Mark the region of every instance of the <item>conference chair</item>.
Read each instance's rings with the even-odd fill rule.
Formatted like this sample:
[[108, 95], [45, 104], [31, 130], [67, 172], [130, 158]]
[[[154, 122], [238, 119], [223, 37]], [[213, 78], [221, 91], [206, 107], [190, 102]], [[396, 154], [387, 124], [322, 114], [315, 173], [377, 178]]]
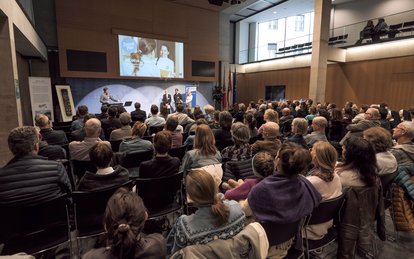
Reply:
[[77, 182], [83, 177], [86, 172], [86, 171], [93, 172], [93, 173], [97, 171], [96, 167], [90, 161], [74, 160], [70, 160], [72, 171], [72, 173], [77, 179], [76, 183]]
[[240, 179], [245, 179], [254, 175], [252, 167], [252, 158], [248, 159], [239, 161], [228, 161], [224, 164], [224, 168], [223, 181], [227, 181], [230, 179], [232, 179], [236, 181]]
[[122, 139], [118, 140], [109, 140], [113, 152], [117, 152], [119, 151], [119, 147], [122, 141]]
[[[263, 222], [259, 223], [264, 227], [269, 242], [269, 246], [279, 245], [293, 238], [298, 234], [301, 234], [300, 228], [301, 229], [306, 219], [302, 219], [292, 223], [283, 223]], [[304, 256], [303, 249], [298, 249], [294, 248], [294, 243], [293, 243], [287, 254], [284, 258], [288, 259], [301, 258]]]
[[187, 148], [187, 146], [180, 146], [182, 147], [172, 148], [168, 151], [168, 154], [173, 157], [178, 157], [181, 162], [186, 152]]
[[130, 180], [121, 185], [85, 192], [87, 191], [75, 191], [72, 193], [75, 224], [75, 228], [77, 232], [77, 241], [79, 257], [81, 254], [82, 250], [87, 251], [86, 247], [84, 248], [81, 244], [84, 239], [100, 235], [104, 233], [103, 222], [104, 215], [107, 203], [109, 199], [119, 188], [124, 187], [128, 189], [132, 189], [132, 181]]
[[1, 252], [2, 255], [9, 255], [21, 252], [34, 255], [40, 255], [60, 246], [67, 245], [72, 255], [72, 248], [70, 240], [70, 232], [68, 210], [68, 199], [65, 194], [52, 200], [38, 204], [28, 205], [29, 206], [0, 205], [0, 244], [4, 244], [4, 248]]
[[120, 163], [121, 165], [122, 166], [128, 169], [130, 177], [130, 179], [134, 179], [138, 177], [139, 177], [139, 167], [142, 162], [145, 161], [151, 160], [153, 158], [154, 152], [153, 150], [148, 150], [150, 151], [138, 152], [124, 153]]
[[153, 136], [152, 135], [157, 133], [158, 132], [163, 130], [164, 129], [164, 125], [160, 125], [162, 126], [150, 126], [148, 129], [149, 136]]
[[343, 205], [345, 201], [345, 196], [346, 195], [342, 194], [335, 198], [323, 201], [313, 211], [306, 222], [304, 229], [305, 235], [304, 239], [307, 256], [309, 259], [309, 253], [315, 251], [319, 252], [324, 248], [336, 240], [338, 233], [335, 225], [329, 228], [328, 232], [322, 239], [318, 240], [312, 240], [308, 239], [308, 232], [306, 227], [311, 225], [315, 225], [327, 222], [330, 220], [340, 222], [340, 213]]
[[135, 180], [136, 186], [136, 191], [143, 200], [149, 214], [149, 219], [156, 219], [161, 217], [165, 217], [169, 214], [176, 212], [182, 211], [183, 205], [183, 196], [182, 192], [183, 180], [183, 170], [172, 175], [158, 178], [138, 178]]

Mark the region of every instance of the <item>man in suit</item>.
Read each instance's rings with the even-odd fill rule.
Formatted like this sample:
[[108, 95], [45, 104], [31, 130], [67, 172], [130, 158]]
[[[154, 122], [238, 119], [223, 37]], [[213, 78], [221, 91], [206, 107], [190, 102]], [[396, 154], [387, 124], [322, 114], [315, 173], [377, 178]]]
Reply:
[[139, 102], [137, 102], [133, 105], [135, 105], [135, 111], [132, 111], [131, 114], [131, 120], [135, 122], [135, 121], [139, 121], [143, 122], [145, 121], [147, 117], [146, 112], [140, 109], [141, 105]]
[[179, 91], [177, 87], [175, 90], [175, 93], [173, 97], [174, 99], [175, 107], [177, 107], [177, 104], [182, 103], [183, 99], [181, 93], [180, 95]]
[[37, 114], [35, 118], [35, 125], [39, 127], [40, 129], [40, 134], [42, 135], [42, 139], [48, 143], [50, 145], [57, 145], [61, 146], [69, 143], [65, 133], [61, 130], [55, 130], [51, 127], [49, 118], [46, 115], [42, 114]]
[[167, 90], [165, 90], [163, 95], [162, 102], [162, 103], [166, 105], [169, 112], [170, 114], [171, 112], [171, 103], [172, 99], [170, 94], [167, 93]]

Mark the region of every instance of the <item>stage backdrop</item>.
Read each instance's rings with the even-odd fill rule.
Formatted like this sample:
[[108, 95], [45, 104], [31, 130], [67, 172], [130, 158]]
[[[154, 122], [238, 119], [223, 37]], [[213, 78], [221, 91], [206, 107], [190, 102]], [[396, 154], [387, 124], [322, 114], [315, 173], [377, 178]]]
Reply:
[[[134, 111], [134, 102], [141, 102], [141, 109], [149, 113], [150, 107], [153, 104], [160, 105], [164, 91], [165, 89], [172, 97], [175, 89], [178, 88], [180, 93], [184, 96], [186, 86], [193, 85], [193, 82], [156, 81], [130, 80], [91, 79], [75, 78], [67, 78], [67, 82], [71, 87], [73, 99], [76, 107], [80, 105], [87, 105], [90, 113], [100, 113], [100, 109], [101, 105], [99, 101], [101, 95], [104, 87], [108, 87], [109, 91], [113, 98], [121, 100], [120, 102], [132, 101], [132, 105], [129, 107], [125, 107], [128, 112]], [[200, 105], [202, 109], [207, 104], [215, 105], [212, 99], [212, 91], [213, 83], [200, 83], [197, 88], [196, 98], [196, 104]]]

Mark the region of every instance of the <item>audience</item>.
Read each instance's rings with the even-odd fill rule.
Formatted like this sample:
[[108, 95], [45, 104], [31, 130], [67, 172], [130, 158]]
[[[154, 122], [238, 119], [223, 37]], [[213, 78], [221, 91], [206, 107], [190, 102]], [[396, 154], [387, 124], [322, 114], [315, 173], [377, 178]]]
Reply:
[[68, 144], [68, 141], [65, 132], [61, 130], [54, 130], [51, 126], [49, 118], [46, 115], [42, 114], [37, 114], [35, 117], [35, 125], [39, 127], [40, 129], [40, 133], [42, 136], [42, 140], [47, 142], [47, 144], [52, 145], [58, 145], [60, 146]]
[[245, 216], [239, 204], [235, 201], [224, 200], [223, 195], [218, 193], [218, 189], [212, 176], [202, 170], [193, 170], [188, 173], [185, 180], [188, 200], [195, 205], [198, 209], [193, 215], [183, 215], [178, 218], [173, 228], [170, 232], [167, 238], [167, 250], [172, 254], [178, 250], [187, 246], [192, 245], [205, 244], [216, 239], [221, 239], [225, 240], [233, 237], [243, 229], [246, 221]]
[[305, 136], [304, 135], [304, 139], [306, 142], [307, 146], [311, 148], [315, 142], [320, 141], [328, 141], [326, 135], [326, 129], [328, 125], [328, 122], [326, 118], [321, 116], [315, 116], [312, 121], [311, 128], [313, 129], [312, 133]]
[[[315, 207], [319, 205], [322, 197], [309, 181], [305, 177], [301, 176], [308, 167], [312, 159], [309, 151], [304, 149], [298, 145], [293, 143], [284, 143], [281, 148], [276, 159], [276, 173], [265, 178], [254, 187], [249, 193], [248, 198], [243, 206], [247, 216], [253, 215], [258, 222], [263, 222], [280, 224], [298, 222], [311, 213]], [[293, 243], [294, 238], [283, 243], [271, 246], [269, 249], [268, 258], [283, 258]]]
[[140, 109], [141, 108], [141, 104], [139, 102], [135, 102], [134, 107], [135, 105], [135, 110], [131, 112], [131, 120], [135, 122], [136, 121], [138, 121], [145, 122], [145, 121], [147, 118], [146, 112]]
[[[83, 125], [83, 127], [77, 130], [71, 132], [71, 141], [82, 141], [85, 139], [86, 135], [85, 131], [85, 127]], [[89, 119], [93, 118], [95, 118], [97, 117], [93, 114], [92, 114], [89, 113], [84, 116], [84, 125]], [[101, 140], [105, 140], [105, 137], [102, 129], [99, 137]]]
[[[314, 168], [308, 173], [306, 177], [312, 184], [322, 197], [322, 200], [327, 200], [335, 198], [342, 194], [342, 187], [340, 178], [334, 171], [338, 155], [335, 148], [327, 142], [321, 141], [317, 141], [313, 146], [311, 151], [312, 161]], [[328, 233], [328, 229], [332, 227], [333, 223], [333, 220], [317, 225], [311, 225], [307, 227], [307, 238], [313, 240], [320, 240]]]
[[185, 112], [184, 114], [184, 108], [183, 104], [179, 103], [176, 107], [176, 112], [168, 115], [168, 119], [171, 116], [176, 116], [178, 120], [178, 124], [183, 126], [184, 125], [194, 122], [194, 120], [189, 117]]
[[84, 105], [79, 105], [77, 109], [77, 116], [78, 116], [76, 120], [72, 121], [71, 127], [71, 131], [78, 130], [76, 129], [81, 129], [84, 125], [84, 118], [83, 118], [87, 113], [88, 115], [88, 107]]
[[287, 140], [287, 142], [292, 142], [297, 144], [301, 146], [306, 149], [308, 148], [307, 144], [303, 136], [307, 133], [308, 123], [308, 121], [304, 118], [294, 118], [292, 122], [292, 129], [291, 129], [293, 136], [289, 137]]
[[109, 187], [119, 186], [125, 183], [129, 180], [129, 175], [128, 170], [119, 165], [116, 165], [113, 167], [110, 166], [112, 160], [113, 154], [112, 149], [102, 142], [97, 142], [90, 150], [89, 155], [91, 163], [97, 168], [96, 173], [87, 171], [84, 175], [79, 181], [77, 189], [80, 191], [90, 191], [108, 188]]
[[171, 148], [175, 148], [180, 147], [183, 145], [183, 136], [180, 130], [176, 129], [179, 125], [177, 116], [173, 115], [174, 116], [169, 116], [166, 122], [165, 129], [167, 131], [171, 134]]
[[132, 136], [129, 138], [124, 138], [119, 147], [119, 152], [127, 153], [138, 152], [143, 152], [147, 151], [154, 150], [153, 143], [152, 145], [151, 141], [142, 139], [147, 129], [147, 128], [146, 124], [139, 121], [136, 121], [132, 129]]
[[101, 113], [96, 115], [96, 118], [100, 120], [107, 118], [108, 118], [109, 115], [108, 114], [109, 107], [108, 106], [104, 104], [104, 105], [101, 106]]
[[168, 176], [179, 171], [180, 163], [180, 159], [176, 157], [171, 157], [168, 153], [171, 147], [172, 139], [171, 133], [168, 131], [161, 131], [156, 133], [154, 137], [154, 146], [156, 154], [152, 161], [145, 161], [140, 164], [140, 178], [157, 178], [161, 177]]
[[129, 113], [127, 112], [123, 112], [119, 117], [122, 127], [118, 129], [113, 130], [110, 135], [110, 140], [116, 141], [114, 140], [120, 140], [126, 137], [130, 137], [132, 134], [132, 130], [130, 125], [131, 121], [131, 117]]
[[364, 120], [359, 121], [357, 124], [352, 124], [347, 126], [348, 132], [340, 142], [342, 146], [345, 141], [345, 140], [352, 136], [358, 137], [362, 137], [362, 135], [363, 131], [367, 129], [372, 127], [376, 127], [380, 126], [380, 117], [379, 110], [376, 108], [368, 108], [364, 116]]
[[110, 139], [110, 135], [113, 130], [118, 129], [122, 127], [122, 125], [119, 119], [118, 117], [117, 119], [118, 112], [118, 108], [115, 106], [111, 106], [108, 111], [108, 113], [109, 117], [101, 120], [102, 126], [103, 132], [104, 130], [105, 139]]
[[108, 141], [102, 141], [99, 137], [101, 133], [101, 123], [97, 118], [93, 118], [86, 121], [84, 128], [86, 136], [83, 141], [73, 141], [69, 143], [69, 147], [70, 157], [73, 160], [90, 161], [89, 154], [90, 149], [97, 143], [101, 141], [109, 147], [112, 147]]
[[273, 157], [277, 157], [276, 156], [279, 151], [281, 144], [280, 140], [278, 139], [279, 133], [279, 127], [277, 123], [268, 121], [270, 122], [268, 122], [262, 125], [263, 129], [263, 139], [265, 140], [258, 140], [251, 146], [252, 152], [252, 154], [255, 154], [259, 152], [269, 152]]
[[255, 118], [253, 113], [251, 112], [246, 112], [244, 115], [244, 124], [246, 124], [248, 126], [249, 130], [250, 138], [254, 138], [257, 137], [258, 133], [257, 125], [257, 121]]
[[393, 137], [396, 141], [398, 143], [389, 150], [395, 157], [399, 165], [407, 165], [414, 164], [414, 146], [412, 141], [414, 137], [414, 122], [408, 121], [404, 121], [399, 124], [393, 130]]
[[14, 156], [4, 167], [0, 168], [0, 205], [17, 206], [24, 206], [37, 204], [51, 200], [63, 194], [71, 194], [71, 187], [66, 170], [62, 164], [55, 161], [51, 161], [44, 157], [38, 155], [39, 147], [39, 134], [35, 128], [31, 126], [16, 127], [11, 131], [8, 137], [8, 145], [11, 152]]
[[233, 119], [231, 115], [228, 111], [221, 111], [219, 115], [219, 122], [220, 128], [214, 130], [214, 135], [217, 147], [220, 151], [224, 149], [226, 146], [233, 145], [233, 142], [231, 134], [231, 127]]
[[229, 179], [227, 183], [223, 183], [222, 187], [227, 190], [225, 193], [225, 199], [230, 200], [238, 200], [236, 201], [247, 199], [248, 195], [253, 187], [262, 180], [266, 177], [272, 175], [274, 172], [274, 157], [270, 153], [266, 152], [259, 152], [253, 157], [252, 162], [252, 168], [255, 178], [247, 179], [244, 180], [240, 179], [236, 182], [234, 179]]
[[153, 104], [152, 106], [151, 104], [151, 117], [150, 117], [145, 120], [145, 124], [149, 127], [164, 126], [166, 122], [164, 118], [159, 116], [158, 113], [158, 106]]
[[264, 114], [264, 119], [265, 123], [261, 125], [259, 129], [258, 130], [258, 134], [263, 134], [264, 125], [269, 122], [273, 122], [278, 124], [279, 122], [279, 117], [278, 112], [272, 109], [267, 109]]
[[250, 137], [249, 132], [249, 128], [244, 124], [240, 122], [237, 122], [231, 125], [231, 131], [232, 137], [234, 144], [233, 146], [229, 146], [225, 148], [221, 151], [221, 154], [223, 162], [230, 161], [228, 160], [235, 161], [239, 161], [248, 159], [252, 157], [252, 151], [249, 142]]
[[363, 138], [372, 144], [375, 150], [376, 155], [376, 161], [377, 171], [378, 175], [392, 174], [396, 171], [398, 166], [396, 158], [393, 155], [389, 150], [392, 146], [392, 138], [390, 132], [385, 129], [381, 127], [375, 127], [367, 129], [363, 133]]
[[105, 211], [104, 220], [104, 227], [106, 231], [106, 243], [105, 247], [91, 250], [81, 258], [88, 259], [137, 258], [166, 258], [166, 243], [164, 237], [160, 234], [156, 233], [147, 235], [142, 232], [146, 221], [148, 217], [143, 201], [135, 192], [129, 191], [124, 188], [120, 188], [109, 200]]

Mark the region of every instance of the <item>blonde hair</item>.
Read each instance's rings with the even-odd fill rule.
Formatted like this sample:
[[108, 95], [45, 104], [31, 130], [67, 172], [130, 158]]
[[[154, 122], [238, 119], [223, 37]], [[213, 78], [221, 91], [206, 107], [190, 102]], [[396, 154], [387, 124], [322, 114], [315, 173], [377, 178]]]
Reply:
[[140, 121], [137, 121], [134, 125], [132, 129], [132, 135], [135, 136], [139, 136], [137, 137], [142, 138], [147, 129], [147, 125], [144, 123]]
[[312, 146], [312, 150], [315, 152], [315, 156], [313, 159], [315, 166], [319, 169], [321, 173], [328, 177], [328, 179], [333, 179], [334, 169], [337, 161], [338, 155], [336, 149], [328, 142], [322, 141], [318, 141]]
[[193, 145], [194, 149], [198, 149], [198, 152], [202, 155], [209, 156], [207, 155], [212, 155], [216, 154], [217, 150], [215, 146], [215, 138], [213, 133], [211, 129], [208, 125], [202, 124], [197, 126], [195, 134], [194, 143]]
[[267, 109], [265, 112], [264, 116], [264, 120], [268, 122], [274, 122], [279, 123], [279, 118], [278, 114], [275, 110], [271, 109]]

